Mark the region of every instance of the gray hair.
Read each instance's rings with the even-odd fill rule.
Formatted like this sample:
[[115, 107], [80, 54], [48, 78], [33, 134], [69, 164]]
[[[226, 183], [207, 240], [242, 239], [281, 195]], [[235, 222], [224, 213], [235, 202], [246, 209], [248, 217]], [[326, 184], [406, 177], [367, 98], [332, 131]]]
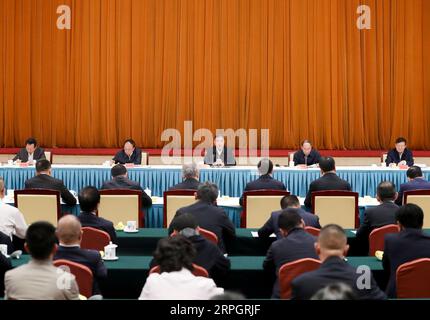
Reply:
[[184, 178], [197, 178], [199, 175], [199, 170], [196, 163], [192, 162], [194, 163], [184, 164], [182, 168], [182, 173]]

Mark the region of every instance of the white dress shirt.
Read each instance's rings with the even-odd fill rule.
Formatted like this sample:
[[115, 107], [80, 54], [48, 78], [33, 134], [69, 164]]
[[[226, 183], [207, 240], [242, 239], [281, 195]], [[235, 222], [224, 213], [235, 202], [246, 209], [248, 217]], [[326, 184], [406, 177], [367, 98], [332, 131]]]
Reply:
[[149, 275], [143, 288], [139, 300], [207, 300], [216, 295], [223, 294], [225, 289], [221, 288], [218, 288], [213, 280], [209, 278], [195, 276], [187, 269], [184, 268], [180, 271], [173, 272], [153, 273]]
[[12, 238], [12, 235], [15, 235], [20, 238], [24, 240], [26, 233], [27, 229], [27, 225], [23, 215], [16, 207], [9, 205], [5, 203], [0, 198], [0, 231]]

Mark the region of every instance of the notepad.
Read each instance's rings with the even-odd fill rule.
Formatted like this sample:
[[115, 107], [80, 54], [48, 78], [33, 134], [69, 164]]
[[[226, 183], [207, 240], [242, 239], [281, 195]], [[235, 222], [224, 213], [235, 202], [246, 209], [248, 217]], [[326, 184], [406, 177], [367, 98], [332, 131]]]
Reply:
[[[259, 237], [258, 232], [256, 231], [251, 231], [252, 236], [255, 238]], [[271, 237], [275, 237], [277, 236], [273, 233], [269, 236]]]

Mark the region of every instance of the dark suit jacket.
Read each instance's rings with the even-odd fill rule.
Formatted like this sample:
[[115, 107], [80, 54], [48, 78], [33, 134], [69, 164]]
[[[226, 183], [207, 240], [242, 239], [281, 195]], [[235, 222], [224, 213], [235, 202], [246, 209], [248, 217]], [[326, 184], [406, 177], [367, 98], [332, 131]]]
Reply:
[[152, 199], [148, 196], [139, 183], [131, 180], [126, 177], [122, 176], [119, 176], [107, 181], [104, 182], [101, 188], [101, 190], [110, 189], [124, 189], [137, 190], [142, 191], [142, 206], [146, 208], [151, 207], [152, 203]]
[[370, 289], [361, 289], [357, 288], [357, 283], [364, 283], [358, 279], [364, 273], [357, 273], [357, 270], [339, 257], [334, 256], [326, 259], [322, 264], [319, 269], [305, 273], [299, 276], [292, 281], [292, 299], [303, 300], [309, 300], [318, 291], [328, 285], [341, 282], [351, 287], [359, 300], [377, 300], [386, 299], [386, 295], [381, 291], [372, 275], [371, 280]]
[[397, 164], [400, 162], [405, 160], [408, 166], [413, 166], [414, 162], [412, 151], [407, 148], [406, 147], [400, 159], [399, 154], [395, 148], [390, 150], [387, 154], [386, 163], [387, 166], [392, 163], [396, 163]]
[[8, 246], [8, 254], [11, 254], [14, 250], [13, 242], [12, 242], [11, 238], [2, 232], [0, 230], [0, 244], [4, 244]]
[[0, 253], [0, 297], [3, 297], [4, 295], [4, 276], [7, 271], [13, 268], [12, 267], [10, 260]]
[[[28, 162], [28, 153], [26, 149], [27, 148], [21, 148], [17, 154], [13, 159], [13, 161], [20, 160], [23, 162]], [[35, 160], [46, 159], [44, 151], [44, 149], [37, 147], [34, 152], [33, 156], [33, 160]]]
[[85, 265], [92, 271], [93, 275], [93, 295], [97, 294], [101, 294], [98, 283], [98, 280], [102, 279], [107, 277], [107, 270], [98, 251], [94, 250], [81, 249], [80, 247], [66, 247], [59, 245], [56, 253], [53, 260], [63, 259]]
[[386, 201], [378, 206], [369, 208], [365, 210], [364, 214], [364, 218], [362, 223], [357, 231], [356, 238], [359, 243], [359, 245], [362, 250], [364, 255], [368, 254], [369, 248], [369, 236], [373, 229], [381, 227], [390, 224], [396, 224], [396, 212], [399, 208], [397, 205], [390, 201]]
[[81, 212], [79, 216], [78, 217], [81, 223], [82, 227], [91, 227], [107, 232], [110, 236], [111, 240], [113, 243], [117, 243], [117, 239], [116, 232], [115, 230], [112, 222], [105, 219], [97, 216], [94, 214], [90, 212]]
[[57, 179], [46, 174], [41, 174], [29, 179], [25, 182], [25, 189], [47, 189], [56, 190], [60, 191], [62, 200], [68, 205], [72, 206], [76, 205], [76, 199], [70, 192], [64, 184], [62, 180]]
[[[236, 161], [234, 155], [233, 150], [224, 146], [224, 149], [220, 156], [220, 157], [223, 162], [225, 166], [234, 166], [236, 165]], [[206, 150], [206, 154], [204, 158], [204, 163], [207, 164], [211, 165], [216, 162], [218, 156], [216, 151], [216, 147], [214, 146], [210, 149]]]
[[311, 193], [317, 191], [340, 190], [351, 191], [351, 185], [346, 181], [340, 178], [334, 173], [327, 173], [320, 177], [319, 179], [315, 180], [310, 184], [308, 192], [304, 203], [307, 208], [313, 207], [311, 202], [312, 200]]
[[[219, 247], [223, 253], [225, 250], [225, 242], [227, 242], [235, 237], [235, 228], [232, 222], [228, 217], [224, 210], [217, 206], [200, 200], [197, 202], [189, 206], [181, 208], [177, 211], [175, 217], [185, 213], [189, 213], [195, 216], [200, 227], [209, 230], [216, 234], [219, 240]], [[172, 226], [169, 226], [169, 235], [173, 232]]]
[[[274, 232], [278, 240], [282, 238], [281, 232], [280, 234], [278, 223], [279, 217], [283, 210], [282, 210], [272, 212], [270, 218], [266, 222], [263, 227], [258, 230], [259, 237], [269, 237]], [[319, 218], [317, 215], [307, 212], [301, 208], [296, 210], [300, 215], [304, 221], [306, 226], [314, 227], [320, 229], [321, 227], [319, 222]]]
[[275, 241], [268, 250], [266, 258], [263, 263], [263, 267], [267, 272], [276, 273], [276, 280], [273, 289], [272, 298], [280, 298], [280, 292], [278, 274], [280, 267], [286, 263], [292, 262], [304, 258], [308, 258], [319, 259], [314, 246], [317, 238], [311, 235], [302, 228], [297, 228], [290, 231], [285, 238]]
[[294, 165], [305, 164], [309, 166], [310, 165], [318, 164], [321, 156], [320, 155], [318, 151], [314, 149], [312, 149], [309, 155], [306, 159], [305, 156], [304, 152], [300, 149], [294, 153], [294, 159], [293, 157]]
[[125, 153], [123, 149], [117, 152], [113, 159], [113, 160], [116, 164], [120, 163], [121, 164], [132, 163], [136, 165], [141, 165], [142, 152], [141, 149], [140, 149], [136, 147], [130, 157]]
[[175, 185], [169, 188], [169, 190], [197, 190], [198, 188], [201, 184], [198, 180], [191, 178], [189, 178], [182, 181], [182, 182]]
[[385, 239], [383, 261], [384, 270], [389, 274], [389, 280], [386, 291], [388, 296], [391, 298], [396, 298], [396, 273], [399, 266], [404, 263], [421, 258], [430, 258], [430, 236], [424, 234], [422, 230], [418, 229], [403, 229], [400, 233], [394, 234], [386, 234]]
[[[267, 175], [262, 175], [257, 179], [253, 181], [247, 183], [246, 187], [245, 187], [244, 191], [261, 190], [265, 189], [276, 190], [286, 190], [284, 183], [280, 181], [273, 178], [270, 174], [265, 174]], [[239, 201], [241, 206], [243, 205], [243, 195], [242, 195]]]
[[398, 197], [396, 200], [396, 204], [400, 205], [399, 206], [403, 204], [403, 195], [405, 191], [418, 190], [430, 190], [430, 182], [429, 182], [423, 178], [419, 177], [412, 180], [406, 183], [402, 184], [401, 185], [398, 193]]

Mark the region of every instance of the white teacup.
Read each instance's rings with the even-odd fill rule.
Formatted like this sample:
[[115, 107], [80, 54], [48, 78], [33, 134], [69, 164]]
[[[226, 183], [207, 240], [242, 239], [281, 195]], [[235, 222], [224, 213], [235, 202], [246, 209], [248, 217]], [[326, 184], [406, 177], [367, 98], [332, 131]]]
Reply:
[[13, 160], [8, 160], [7, 164], [8, 162], [8, 165], [13, 165]]
[[109, 245], [108, 245], [104, 247], [104, 251], [105, 255], [104, 254], [105, 259], [115, 259], [116, 257], [116, 251], [117, 245], [116, 245], [111, 242], [110, 241]]
[[0, 244], [0, 250], [1, 254], [4, 254], [2, 255], [7, 256], [8, 250], [8, 246], [5, 244]]
[[126, 227], [127, 231], [135, 231], [137, 229], [137, 225], [136, 221], [127, 221], [127, 223]]

